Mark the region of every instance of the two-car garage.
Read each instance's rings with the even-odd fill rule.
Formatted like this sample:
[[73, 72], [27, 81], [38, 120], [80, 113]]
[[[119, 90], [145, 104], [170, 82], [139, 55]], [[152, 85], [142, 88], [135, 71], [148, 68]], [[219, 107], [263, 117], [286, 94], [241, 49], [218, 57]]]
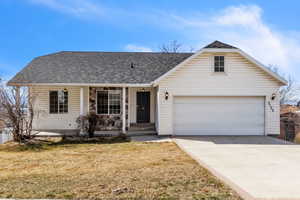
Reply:
[[232, 97], [219, 96], [213, 97], [175, 96], [173, 102], [173, 120], [174, 134], [177, 135], [264, 135], [265, 125], [265, 97], [250, 96]]

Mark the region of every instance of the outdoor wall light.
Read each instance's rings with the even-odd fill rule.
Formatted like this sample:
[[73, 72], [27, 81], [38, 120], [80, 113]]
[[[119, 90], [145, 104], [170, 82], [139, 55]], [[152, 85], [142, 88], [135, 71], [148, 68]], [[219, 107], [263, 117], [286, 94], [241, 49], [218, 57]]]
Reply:
[[168, 100], [169, 96], [169, 94], [166, 90], [165, 95], [165, 100]]
[[274, 92], [271, 97], [271, 100], [274, 100], [276, 98], [276, 94]]

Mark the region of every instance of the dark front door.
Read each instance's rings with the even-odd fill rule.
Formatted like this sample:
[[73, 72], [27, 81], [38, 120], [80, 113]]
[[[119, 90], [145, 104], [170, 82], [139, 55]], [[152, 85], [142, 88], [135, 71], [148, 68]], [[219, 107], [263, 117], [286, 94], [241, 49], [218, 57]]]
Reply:
[[150, 121], [150, 92], [137, 92], [137, 123], [149, 123]]

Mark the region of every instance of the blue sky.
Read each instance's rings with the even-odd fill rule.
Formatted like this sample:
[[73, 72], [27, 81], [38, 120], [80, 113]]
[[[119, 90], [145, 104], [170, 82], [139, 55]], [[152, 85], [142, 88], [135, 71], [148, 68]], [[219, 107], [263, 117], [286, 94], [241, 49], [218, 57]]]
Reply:
[[189, 0], [190, 1], [176, 0], [145, 1], [137, 0], [57, 0], [0, 0], [0, 76], [9, 79], [35, 57], [46, 54], [64, 50], [93, 51], [158, 51], [161, 44], [176, 40], [183, 44], [182, 50], [188, 51], [192, 48], [196, 50], [215, 40], [220, 40], [239, 47], [262, 62], [267, 65], [271, 64], [279, 67], [281, 71], [287, 74], [292, 74], [296, 79], [300, 74], [300, 24], [299, 1], [245, 1], [241, 0], [211, 1]]

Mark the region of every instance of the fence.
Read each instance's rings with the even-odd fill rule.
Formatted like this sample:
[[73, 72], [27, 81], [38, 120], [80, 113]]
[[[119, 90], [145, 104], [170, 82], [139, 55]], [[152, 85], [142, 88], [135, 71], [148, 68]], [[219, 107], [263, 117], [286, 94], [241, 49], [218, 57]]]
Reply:
[[11, 131], [11, 129], [7, 128], [5, 128], [2, 132], [1, 134], [0, 132], [0, 144], [2, 144], [8, 141], [11, 141], [13, 138]]
[[280, 138], [289, 141], [294, 142], [295, 136], [298, 134], [300, 134], [300, 113], [296, 112], [288, 112], [280, 115]]

